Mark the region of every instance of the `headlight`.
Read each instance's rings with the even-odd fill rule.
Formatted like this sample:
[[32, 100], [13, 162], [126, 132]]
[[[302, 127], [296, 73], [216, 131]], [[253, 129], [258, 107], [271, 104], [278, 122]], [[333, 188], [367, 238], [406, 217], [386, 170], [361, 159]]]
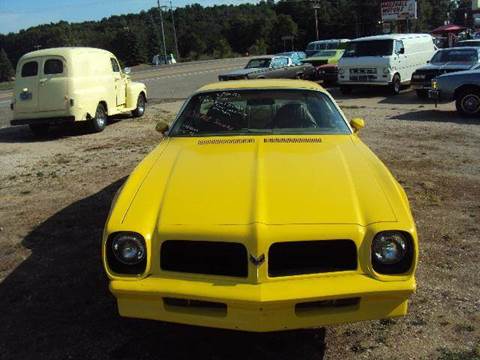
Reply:
[[120, 234], [115, 237], [112, 242], [112, 249], [116, 259], [120, 262], [126, 265], [135, 265], [139, 263], [144, 260], [145, 256], [145, 246], [143, 240], [137, 234]]
[[344, 68], [340, 68], [339, 70], [339, 74], [342, 75], [346, 74], [345, 73], [345, 69]]
[[391, 69], [389, 67], [385, 67], [383, 70], [383, 73], [386, 75], [390, 73]]
[[377, 261], [383, 264], [390, 265], [398, 263], [403, 259], [406, 253], [406, 241], [403, 235], [399, 233], [395, 233], [383, 233], [378, 235], [375, 239], [373, 243], [373, 254], [376, 260]]
[[132, 232], [119, 232], [110, 235], [105, 246], [107, 265], [112, 272], [119, 274], [125, 274], [140, 275], [145, 272], [147, 260], [146, 251], [145, 240], [140, 234]]
[[397, 231], [386, 231], [376, 235], [372, 243], [372, 264], [375, 271], [384, 274], [399, 274], [407, 272], [411, 267], [413, 259], [413, 244], [410, 236], [405, 233]]

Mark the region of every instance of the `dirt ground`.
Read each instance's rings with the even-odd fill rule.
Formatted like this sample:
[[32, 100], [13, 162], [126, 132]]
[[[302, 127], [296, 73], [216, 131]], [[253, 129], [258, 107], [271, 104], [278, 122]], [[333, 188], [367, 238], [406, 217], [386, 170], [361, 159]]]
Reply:
[[5, 128], [0, 130], [0, 359], [332, 359], [480, 359], [480, 120], [466, 120], [457, 116], [451, 104], [435, 110], [432, 104], [421, 104], [410, 91], [394, 98], [375, 92], [345, 98], [333, 92], [349, 118], [364, 117], [368, 124], [360, 136], [389, 167], [408, 192], [420, 235], [421, 259], [417, 275], [419, 291], [412, 298], [408, 316], [402, 319], [377, 321], [331, 327], [326, 329], [272, 334], [250, 334], [119, 318], [114, 301], [109, 293], [100, 260], [100, 241], [102, 229], [113, 195], [134, 167], [158, 142], [161, 136], [154, 130], [157, 119], [171, 119], [180, 103], [152, 105], [143, 119], [121, 119], [113, 122], [102, 134], [90, 134], [82, 127], [55, 130], [48, 140], [36, 141], [26, 128]]

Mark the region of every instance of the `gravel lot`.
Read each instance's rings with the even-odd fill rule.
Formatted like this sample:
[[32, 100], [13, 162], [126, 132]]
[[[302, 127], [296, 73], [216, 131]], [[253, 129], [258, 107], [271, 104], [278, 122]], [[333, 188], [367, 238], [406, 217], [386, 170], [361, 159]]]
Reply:
[[435, 109], [433, 105], [420, 103], [411, 91], [396, 97], [388, 97], [375, 90], [347, 98], [334, 91], [335, 96], [349, 118], [363, 116], [368, 124], [360, 136], [389, 167], [408, 193], [417, 223], [421, 242], [421, 260], [418, 272], [418, 293], [412, 298], [409, 315], [402, 319], [343, 325], [325, 329], [275, 334], [249, 334], [119, 318], [113, 298], [109, 293], [100, 261], [100, 237], [113, 195], [134, 167], [159, 141], [160, 135], [154, 131], [156, 120], [171, 118], [181, 103], [153, 104], [143, 119], [117, 119], [101, 134], [90, 134], [82, 127], [55, 130], [49, 139], [37, 142], [26, 128], [0, 128], [0, 309], [0, 359], [334, 359], [480, 359], [480, 353], [480, 243], [480, 120], [464, 120], [457, 116], [451, 104]]

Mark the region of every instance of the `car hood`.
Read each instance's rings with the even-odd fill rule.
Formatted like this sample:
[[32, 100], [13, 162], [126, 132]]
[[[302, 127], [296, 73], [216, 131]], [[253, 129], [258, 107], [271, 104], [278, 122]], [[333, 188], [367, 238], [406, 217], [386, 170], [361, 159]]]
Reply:
[[158, 226], [167, 225], [245, 225], [259, 223], [271, 225], [296, 224], [353, 224], [366, 225], [378, 222], [390, 222], [398, 220], [387, 197], [388, 192], [382, 184], [389, 183], [390, 189], [394, 179], [374, 155], [366, 156], [368, 148], [350, 135], [331, 136], [307, 137], [284, 136], [232, 138], [171, 138], [139, 188], [124, 217], [125, 222], [134, 223], [144, 217], [157, 218]]
[[459, 71], [466, 70], [470, 69], [473, 65], [472, 64], [452, 63], [447, 63], [443, 64], [429, 64], [418, 69], [416, 70], [420, 72], [425, 71], [425, 72], [438, 70], [441, 71], [450, 71], [455, 70]]
[[259, 71], [264, 70], [263, 68], [250, 68], [246, 69], [240, 69], [236, 70], [223, 74], [219, 75], [222, 76], [232, 76], [247, 75], [251, 73]]

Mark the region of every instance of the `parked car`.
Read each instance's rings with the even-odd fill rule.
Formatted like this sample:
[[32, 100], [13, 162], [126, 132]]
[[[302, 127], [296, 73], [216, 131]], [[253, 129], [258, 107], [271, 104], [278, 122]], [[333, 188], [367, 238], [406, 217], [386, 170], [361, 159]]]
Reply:
[[396, 34], [392, 35], [384, 35], [361, 38], [351, 41], [339, 63], [339, 80], [340, 88], [343, 94], [350, 94], [354, 88], [361, 86], [380, 86], [389, 87], [393, 95], [399, 94], [402, 86], [410, 84], [413, 73], [431, 59], [437, 50], [431, 35], [425, 34]]
[[475, 117], [480, 117], [480, 65], [479, 65], [468, 71], [464, 71], [447, 74], [442, 75], [432, 80], [432, 88], [429, 92], [429, 96], [437, 102], [450, 102], [455, 101], [457, 110], [461, 115]]
[[344, 50], [347, 46], [350, 41], [349, 39], [330, 39], [328, 40], [322, 40], [316, 41], [309, 43], [305, 51], [307, 57], [313, 56], [316, 53], [323, 50]]
[[460, 47], [458, 48], [442, 49], [437, 52], [432, 59], [429, 64], [420, 68], [413, 74], [411, 84], [413, 89], [415, 89], [418, 97], [421, 98], [428, 98], [428, 92], [431, 88], [432, 80], [433, 79], [442, 74], [460, 71], [468, 70], [480, 64], [480, 48], [472, 47]]
[[293, 51], [291, 52], [287, 52], [276, 54], [276, 56], [286, 56], [290, 58], [291, 58], [293, 64], [296, 65], [301, 65], [303, 60], [306, 58], [306, 54], [303, 52], [297, 51]]
[[455, 47], [480, 47], [480, 40], [477, 40], [474, 39], [470, 40], [466, 40], [460, 41], [455, 44]]
[[229, 73], [219, 75], [219, 81], [226, 81], [231, 80], [254, 79], [281, 78], [293, 79], [297, 78], [308, 79], [312, 79], [314, 75], [315, 71], [314, 67], [309, 64], [305, 64], [295, 65], [290, 57], [286, 56], [268, 55], [265, 56], [257, 57], [249, 61], [244, 69], [236, 70]]
[[31, 130], [38, 135], [44, 135], [48, 130], [50, 125], [88, 121], [92, 131], [98, 132], [103, 130], [107, 124], [108, 116], [130, 112], [137, 118], [144, 115], [147, 98], [146, 86], [142, 83], [132, 82], [127, 74], [121, 70], [117, 58], [111, 53], [105, 50], [90, 48], [51, 48], [28, 53], [21, 57], [18, 63], [11, 107], [13, 111], [12, 125], [29, 125]]
[[103, 261], [121, 316], [228, 329], [261, 332], [318, 327], [339, 323], [405, 316], [409, 297], [414, 291], [418, 249], [417, 233], [405, 192], [386, 167], [360, 139], [357, 132], [365, 125], [362, 119], [347, 120], [333, 98], [321, 86], [309, 81], [281, 80], [251, 80], [207, 85], [196, 92], [186, 103], [170, 129], [167, 123], [157, 129], [167, 136], [159, 145], [136, 169], [116, 196], [107, 221], [102, 242]]
[[152, 64], [156, 66], [168, 64], [176, 64], [177, 62], [173, 54], [168, 54], [166, 58], [164, 55], [160, 55], [156, 54], [158, 55], [154, 55], [152, 59]]
[[345, 50], [323, 50], [314, 54], [303, 61], [305, 63], [310, 63], [315, 67], [316, 71], [316, 75], [315, 80], [319, 80], [324, 82], [326, 84], [332, 85], [337, 83], [338, 79], [338, 62], [343, 55]]

